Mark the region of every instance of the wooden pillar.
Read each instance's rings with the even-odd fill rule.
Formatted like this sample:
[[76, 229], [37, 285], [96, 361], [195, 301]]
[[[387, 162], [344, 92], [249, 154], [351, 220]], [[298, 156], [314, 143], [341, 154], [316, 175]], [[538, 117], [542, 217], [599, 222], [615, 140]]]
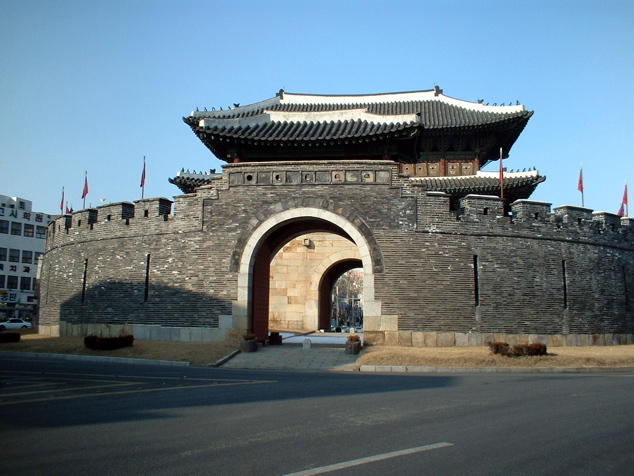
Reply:
[[252, 314], [252, 331], [257, 337], [258, 341], [264, 342], [268, 338], [269, 326], [269, 305], [270, 283], [270, 271], [271, 253], [270, 244], [268, 240], [263, 243], [258, 251], [253, 272], [253, 291]]

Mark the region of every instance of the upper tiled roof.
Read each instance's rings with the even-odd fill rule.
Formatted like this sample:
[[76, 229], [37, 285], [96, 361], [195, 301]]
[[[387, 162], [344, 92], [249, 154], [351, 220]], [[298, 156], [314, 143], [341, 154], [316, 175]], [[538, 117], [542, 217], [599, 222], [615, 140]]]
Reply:
[[222, 137], [267, 141], [330, 140], [379, 135], [421, 126], [425, 129], [470, 128], [499, 124], [526, 123], [533, 111], [527, 111], [523, 105], [493, 106], [459, 100], [443, 95], [440, 89], [414, 92], [352, 96], [328, 96], [293, 94], [282, 91], [275, 97], [252, 105], [240, 106], [228, 110], [194, 111], [189, 118], [183, 118], [193, 129]]

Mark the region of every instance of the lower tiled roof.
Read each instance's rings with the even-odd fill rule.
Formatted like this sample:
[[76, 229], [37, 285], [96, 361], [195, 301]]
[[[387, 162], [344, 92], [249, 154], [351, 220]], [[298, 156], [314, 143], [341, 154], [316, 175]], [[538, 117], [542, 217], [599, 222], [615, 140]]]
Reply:
[[176, 177], [168, 179], [169, 183], [176, 185], [183, 193], [193, 193], [195, 189], [210, 184], [214, 178], [222, 176], [220, 174], [216, 174], [214, 169], [211, 173], [196, 173], [182, 172], [178, 173]]
[[[414, 186], [421, 187], [428, 191], [439, 191], [447, 193], [453, 196], [464, 196], [468, 194], [500, 195], [500, 180], [497, 172], [478, 172], [477, 175], [449, 177], [411, 177], [410, 181]], [[530, 196], [538, 184], [544, 182], [547, 177], [539, 175], [537, 171], [523, 173], [504, 173], [504, 190], [510, 200], [525, 199]]]

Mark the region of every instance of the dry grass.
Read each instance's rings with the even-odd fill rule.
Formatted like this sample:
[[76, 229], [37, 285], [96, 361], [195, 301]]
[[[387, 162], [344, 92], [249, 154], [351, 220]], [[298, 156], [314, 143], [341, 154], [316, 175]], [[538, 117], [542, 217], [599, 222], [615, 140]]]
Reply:
[[488, 347], [416, 348], [388, 347], [369, 347], [364, 350], [358, 362], [362, 365], [397, 365], [443, 367], [634, 367], [634, 345], [618, 346], [555, 347], [549, 347], [547, 356], [515, 357], [509, 357], [491, 354]]
[[[619, 346], [561, 347], [549, 347], [547, 356], [511, 358], [499, 355], [492, 355], [488, 347], [416, 348], [390, 347], [365, 347], [357, 362], [360, 365], [397, 365], [443, 367], [634, 367], [634, 345]], [[0, 351], [12, 351], [109, 356], [131, 358], [188, 361], [193, 365], [206, 366], [230, 354], [237, 347], [221, 343], [179, 342], [165, 342], [141, 340], [134, 340], [134, 346], [110, 351], [96, 351], [85, 348], [81, 337], [48, 337], [35, 334], [31, 331], [20, 331], [22, 337], [20, 342], [0, 344]]]
[[226, 356], [237, 349], [232, 346], [223, 343], [183, 342], [171, 342], [140, 340], [135, 340], [133, 346], [115, 350], [103, 351], [92, 350], [85, 347], [82, 337], [51, 337], [43, 336], [27, 331], [19, 331], [23, 335], [19, 343], [0, 343], [0, 351], [10, 351], [83, 355], [103, 356], [160, 360], [187, 361], [194, 365], [206, 366]]

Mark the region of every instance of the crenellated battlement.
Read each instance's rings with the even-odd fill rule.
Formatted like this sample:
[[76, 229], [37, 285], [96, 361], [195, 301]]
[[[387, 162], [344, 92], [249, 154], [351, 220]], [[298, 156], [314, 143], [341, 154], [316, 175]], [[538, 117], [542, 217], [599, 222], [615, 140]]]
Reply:
[[[459, 200], [457, 207], [447, 193], [410, 190], [398, 183], [403, 201], [412, 195], [417, 198], [416, 213], [416, 230], [420, 232], [441, 232], [459, 234], [482, 233], [533, 234], [537, 237], [589, 241], [597, 240], [603, 245], [628, 246], [634, 243], [633, 219], [614, 214], [566, 204], [555, 208], [548, 202], [521, 199], [507, 205], [505, 200], [495, 196], [481, 195], [468, 195]], [[210, 211], [226, 196], [230, 200], [228, 190], [245, 191], [253, 200], [251, 206], [255, 209], [258, 203], [258, 189], [269, 200], [285, 200], [293, 188], [269, 186], [274, 184], [276, 174], [269, 173], [274, 166], [267, 164], [260, 167], [231, 167], [213, 183], [199, 188], [195, 193], [176, 196], [174, 202], [164, 197], [144, 199], [133, 202], [119, 202], [78, 211], [58, 218], [48, 229], [47, 250], [73, 242], [122, 238], [139, 234], [176, 233], [201, 229], [205, 219], [205, 210]], [[301, 186], [307, 183], [321, 185], [320, 194], [328, 195], [327, 189], [347, 184], [362, 187], [369, 184], [381, 185], [387, 189], [394, 189], [396, 185], [387, 179], [383, 168], [370, 168], [367, 163], [353, 165], [349, 171], [339, 165], [336, 171], [318, 169], [313, 163], [311, 170], [296, 168], [290, 173], [284, 172], [284, 183]], [[244, 187], [252, 178], [254, 187]], [[224, 207], [231, 207], [231, 203], [225, 203]], [[363, 181], [363, 173], [369, 180]]]
[[94, 208], [83, 209], [73, 213], [62, 216], [49, 225], [47, 232], [47, 250], [70, 242], [97, 239], [124, 237], [134, 233], [144, 232], [149, 233], [155, 230], [157, 223], [168, 222], [172, 208], [173, 201], [161, 197], [140, 200], [133, 202], [121, 202], [113, 203]]
[[417, 214], [417, 230], [427, 232], [441, 232], [470, 234], [477, 232], [490, 234], [505, 233], [533, 234], [540, 238], [551, 237], [557, 239], [583, 239], [587, 241], [598, 240], [603, 244], [612, 239], [614, 245], [632, 245], [634, 241], [634, 224], [632, 219], [605, 212], [595, 212], [591, 209], [567, 205], [557, 207], [551, 210], [551, 204], [543, 201], [517, 200], [509, 205], [510, 212], [505, 212], [505, 201], [499, 197], [479, 195], [469, 195], [459, 200], [457, 209], [451, 209], [451, 196], [441, 192], [425, 192], [418, 195]]

